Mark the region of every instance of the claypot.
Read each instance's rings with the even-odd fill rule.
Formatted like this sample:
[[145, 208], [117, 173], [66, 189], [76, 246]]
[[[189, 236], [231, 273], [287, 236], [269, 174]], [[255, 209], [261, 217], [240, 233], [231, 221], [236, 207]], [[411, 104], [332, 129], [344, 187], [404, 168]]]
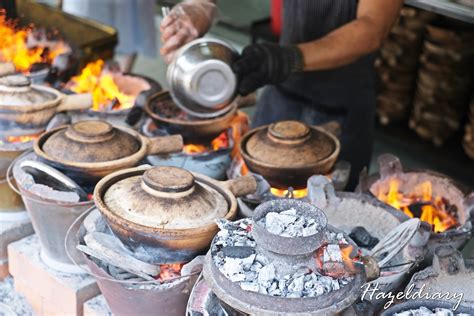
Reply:
[[167, 154], [181, 151], [183, 145], [182, 136], [176, 135], [163, 137], [147, 138], [132, 129], [124, 127], [116, 127], [104, 121], [94, 120], [90, 121], [81, 121], [71, 125], [63, 126], [53, 129], [41, 135], [34, 145], [34, 150], [40, 159], [70, 176], [80, 183], [92, 183], [109, 174], [118, 170], [135, 166], [146, 156], [152, 154]]
[[274, 188], [287, 189], [290, 185], [295, 189], [305, 188], [307, 180], [310, 176], [317, 174], [327, 174], [332, 168], [339, 154], [340, 148], [339, 140], [332, 134], [321, 127], [309, 126], [297, 121], [281, 121], [270, 125], [259, 127], [248, 132], [242, 139], [240, 145], [242, 157], [250, 171], [262, 175]]
[[212, 118], [204, 118], [202, 119], [193, 117], [182, 111], [174, 102], [171, 98], [169, 91], [163, 91], [153, 96], [145, 105], [144, 110], [150, 116], [157, 126], [161, 126], [166, 127], [169, 132], [180, 134], [186, 139], [212, 139], [218, 136], [221, 132], [229, 127], [237, 112], [237, 103], [233, 102], [229, 111], [220, 116]]
[[27, 77], [20, 75], [11, 75], [0, 78], [0, 125], [10, 125], [15, 124], [31, 128], [43, 128], [56, 113], [64, 111], [89, 109], [92, 105], [92, 96], [89, 94], [65, 95], [52, 88], [38, 85], [33, 85]]
[[143, 251], [160, 261], [155, 263], [178, 262], [188, 261], [198, 254], [203, 252], [207, 249], [218, 230], [215, 220], [223, 218], [231, 220], [237, 216], [237, 204], [235, 196], [240, 196], [252, 193], [256, 190], [256, 182], [253, 176], [242, 177], [237, 179], [221, 182], [200, 174], [190, 172], [184, 169], [173, 167], [155, 167], [143, 166], [119, 171], [104, 177], [97, 185], [94, 191], [94, 200], [97, 207], [105, 218], [115, 235], [137, 252]]

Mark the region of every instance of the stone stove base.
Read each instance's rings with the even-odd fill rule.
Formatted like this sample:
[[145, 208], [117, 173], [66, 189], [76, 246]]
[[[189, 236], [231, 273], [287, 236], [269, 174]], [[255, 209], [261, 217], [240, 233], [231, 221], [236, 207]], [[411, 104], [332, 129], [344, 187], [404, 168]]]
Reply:
[[28, 217], [15, 221], [2, 221], [2, 215], [0, 212], [0, 280], [2, 280], [9, 275], [8, 268], [8, 253], [7, 248], [9, 244], [16, 241], [21, 239], [34, 233], [33, 228], [30, 221]]
[[33, 308], [36, 315], [83, 315], [83, 306], [85, 302], [99, 294], [99, 289], [93, 277], [86, 274], [80, 275], [76, 275], [60, 273], [46, 266], [42, 261], [40, 257], [40, 246], [39, 241], [36, 235], [32, 235], [13, 243], [8, 246], [8, 251], [10, 268], [10, 272], [14, 278], [15, 290], [24, 295]]

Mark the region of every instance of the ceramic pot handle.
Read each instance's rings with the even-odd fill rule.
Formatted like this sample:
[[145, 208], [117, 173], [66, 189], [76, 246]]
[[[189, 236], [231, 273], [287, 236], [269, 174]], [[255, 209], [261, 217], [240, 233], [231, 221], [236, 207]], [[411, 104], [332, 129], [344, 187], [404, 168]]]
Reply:
[[56, 111], [59, 112], [77, 110], [85, 110], [90, 108], [93, 104], [92, 95], [89, 93], [82, 93], [84, 94], [63, 95], [62, 100]]
[[255, 179], [252, 175], [248, 175], [234, 179], [228, 180], [224, 182], [222, 182], [223, 186], [232, 192], [232, 194], [236, 196], [236, 197], [243, 196], [250, 194], [255, 193], [255, 192], [257, 188], [257, 183]]
[[183, 139], [181, 135], [173, 135], [169, 136], [149, 138], [149, 143], [147, 155], [151, 155], [168, 154], [174, 153], [181, 152], [183, 147]]
[[0, 77], [3, 76], [9, 75], [15, 73], [15, 67], [13, 63], [7, 62], [5, 63], [0, 63]]

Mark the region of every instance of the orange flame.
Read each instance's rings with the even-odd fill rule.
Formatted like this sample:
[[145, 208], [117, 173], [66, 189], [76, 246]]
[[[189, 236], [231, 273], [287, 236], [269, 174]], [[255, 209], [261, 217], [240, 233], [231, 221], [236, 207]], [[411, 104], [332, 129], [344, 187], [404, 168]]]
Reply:
[[188, 144], [184, 146], [183, 147], [183, 152], [184, 152], [191, 155], [196, 154], [210, 152], [229, 147], [229, 141], [227, 133], [227, 131], [224, 131], [218, 136], [214, 139], [211, 142], [210, 146], [208, 146], [200, 144]]
[[121, 92], [114, 80], [113, 75], [104, 71], [104, 61], [100, 59], [86, 65], [78, 76], [71, 78], [71, 90], [77, 93], [92, 93], [93, 97], [93, 111], [104, 111], [110, 104], [115, 103], [112, 107], [113, 110], [121, 110], [133, 107], [135, 101], [135, 97]]
[[15, 136], [8, 136], [3, 139], [4, 140], [0, 139], [0, 145], [1, 145], [5, 143], [11, 143], [9, 144], [16, 143], [25, 143], [30, 142], [35, 140], [39, 137], [41, 133], [38, 134], [29, 135]]
[[[294, 190], [291, 191], [293, 198], [299, 199], [307, 196], [308, 191], [305, 187], [304, 189]], [[276, 196], [281, 197], [286, 197], [290, 195], [290, 194], [289, 190], [283, 190], [275, 188], [271, 188], [271, 193]]]
[[388, 192], [379, 192], [378, 199], [402, 211], [411, 218], [415, 217], [410, 207], [416, 204], [421, 208], [421, 212], [419, 216], [420, 220], [424, 221], [432, 225], [434, 232], [442, 232], [454, 227], [459, 224], [456, 217], [450, 214], [447, 209], [449, 204], [445, 199], [439, 196], [433, 196], [432, 189], [432, 183], [429, 181], [422, 182], [415, 187], [414, 192], [406, 193], [400, 192], [400, 180], [395, 178], [390, 180], [389, 185]]
[[171, 279], [176, 278], [181, 276], [181, 270], [184, 264], [180, 263], [176, 263], [174, 264], [164, 264], [160, 265], [160, 273], [158, 277], [158, 280], [162, 282]]
[[18, 28], [15, 23], [6, 19], [4, 12], [0, 12], [0, 61], [5, 62], [11, 62], [15, 65], [16, 70], [27, 73], [33, 64], [38, 63], [45, 62], [49, 64], [53, 61], [56, 56], [61, 54], [67, 52], [68, 48], [64, 42], [60, 41], [56, 42], [52, 47], [45, 47], [40, 45], [35, 47], [28, 47], [28, 38], [32, 33], [32, 28]]

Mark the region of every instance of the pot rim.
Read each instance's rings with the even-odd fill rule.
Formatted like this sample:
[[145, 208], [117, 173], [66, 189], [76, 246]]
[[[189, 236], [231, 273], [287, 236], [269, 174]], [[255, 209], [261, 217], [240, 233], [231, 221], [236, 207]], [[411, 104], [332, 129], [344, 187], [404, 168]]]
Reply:
[[[234, 100], [231, 104], [231, 109], [220, 116], [215, 117], [203, 118], [195, 117], [199, 120], [194, 121], [180, 120], [181, 119], [163, 117], [154, 112], [151, 107], [151, 103], [157, 98], [167, 94], [169, 95], [171, 101], [174, 103], [174, 101], [169, 90], [163, 90], [152, 95], [149, 99], [145, 104], [144, 109], [147, 114], [156, 122], [163, 122], [174, 125], [179, 125], [192, 127], [199, 126], [205, 126], [214, 124], [218, 122], [227, 120], [235, 115], [237, 111], [237, 105]], [[184, 111], [176, 104], [175, 104], [177, 108], [189, 115], [192, 115]]]
[[[110, 187], [112, 185], [118, 181], [133, 176], [142, 175], [144, 172], [152, 167], [139, 166], [139, 167], [125, 169], [109, 174], [100, 180], [95, 187], [93, 195], [94, 202], [101, 214], [105, 217], [107, 221], [111, 221], [116, 225], [144, 232], [157, 233], [161, 235], [165, 234], [176, 239], [188, 239], [190, 235], [194, 236], [201, 235], [207, 235], [217, 229], [217, 224], [214, 222], [207, 225], [195, 228], [175, 229], [166, 229], [155, 227], [142, 225], [128, 220], [112, 212], [103, 200], [103, 196]], [[227, 214], [222, 218], [229, 220], [233, 218], [237, 213], [237, 202], [235, 197], [230, 190], [221, 185], [219, 181], [198, 173], [191, 172], [196, 181], [209, 185], [219, 192], [225, 198], [228, 205], [228, 209]]]
[[6, 111], [26, 113], [30, 114], [39, 111], [56, 107], [62, 102], [63, 98], [63, 94], [57, 90], [53, 88], [34, 84], [32, 84], [30, 88], [40, 90], [41, 92], [52, 93], [55, 97], [54, 99], [46, 101], [39, 103], [28, 105], [0, 105], [0, 109]]
[[145, 157], [147, 154], [149, 146], [149, 139], [130, 128], [122, 126], [111, 125], [114, 127], [130, 135], [140, 142], [140, 147], [134, 154], [122, 158], [109, 161], [99, 162], [84, 162], [58, 161], [51, 157], [45, 152], [43, 151], [42, 147], [46, 140], [54, 134], [64, 129], [68, 128], [69, 125], [63, 125], [43, 133], [34, 143], [33, 148], [36, 155], [45, 160], [54, 164], [64, 166], [72, 170], [77, 169], [82, 170], [87, 169], [87, 171], [102, 171], [124, 167], [128, 167]]
[[335, 146], [335, 150], [331, 154], [319, 161], [303, 166], [276, 166], [251, 157], [247, 152], [245, 146], [249, 139], [258, 132], [269, 127], [265, 125], [254, 129], [245, 134], [242, 138], [239, 145], [240, 145], [241, 153], [244, 160], [249, 161], [253, 164], [263, 167], [270, 168], [274, 170], [280, 170], [299, 171], [311, 169], [332, 161], [336, 161], [340, 151], [340, 143], [336, 136], [322, 128], [318, 126], [307, 125], [309, 128], [314, 129], [321, 133], [330, 138], [332, 142]]

